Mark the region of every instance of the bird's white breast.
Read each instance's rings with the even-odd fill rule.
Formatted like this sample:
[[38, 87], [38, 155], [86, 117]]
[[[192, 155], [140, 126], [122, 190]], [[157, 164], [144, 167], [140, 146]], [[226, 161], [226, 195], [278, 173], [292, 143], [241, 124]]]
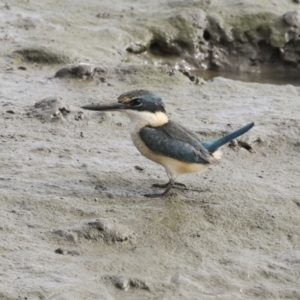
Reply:
[[129, 117], [131, 122], [130, 127], [130, 131], [138, 131], [145, 126], [152, 126], [154, 127], [161, 126], [167, 123], [169, 120], [168, 116], [165, 113], [161, 112], [156, 112], [154, 113], [146, 111], [139, 111], [127, 110], [126, 112]]
[[163, 125], [169, 121], [168, 116], [162, 112], [158, 112], [154, 113], [145, 111], [127, 111], [127, 113], [130, 118], [131, 123], [130, 124], [130, 133], [134, 144], [139, 151], [143, 155], [149, 159], [158, 163], [161, 164], [161, 155], [155, 153], [148, 148], [145, 144], [140, 137], [139, 133], [140, 129], [146, 126], [151, 126], [155, 127]]

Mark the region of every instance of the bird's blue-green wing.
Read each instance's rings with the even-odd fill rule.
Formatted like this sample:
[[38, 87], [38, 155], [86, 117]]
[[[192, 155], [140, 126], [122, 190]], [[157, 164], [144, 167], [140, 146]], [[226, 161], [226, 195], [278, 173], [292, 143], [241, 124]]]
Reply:
[[214, 163], [215, 161], [211, 154], [202, 146], [200, 141], [196, 139], [196, 136], [188, 130], [178, 124], [173, 122], [169, 122], [163, 126], [155, 127], [145, 127], [141, 129], [139, 133], [142, 140], [153, 152], [173, 158], [182, 161], [190, 163], [200, 163], [204, 164], [209, 163]]

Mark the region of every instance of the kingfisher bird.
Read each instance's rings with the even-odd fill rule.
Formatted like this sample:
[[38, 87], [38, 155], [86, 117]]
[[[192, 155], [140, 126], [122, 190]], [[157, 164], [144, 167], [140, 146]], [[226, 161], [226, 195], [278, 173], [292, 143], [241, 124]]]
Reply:
[[253, 122], [220, 138], [209, 141], [201, 141], [197, 135], [183, 126], [170, 120], [166, 112], [164, 104], [160, 96], [150, 91], [144, 90], [135, 90], [124, 93], [118, 97], [118, 102], [103, 105], [99, 104], [86, 105], [81, 108], [96, 111], [121, 111], [126, 113], [130, 119], [130, 133], [134, 144], [141, 154], [164, 167], [169, 178], [169, 182], [165, 184], [155, 184], [152, 186], [166, 189], [162, 193], [146, 194], [143, 196], [155, 198], [167, 195], [171, 189], [175, 184], [184, 185], [180, 183], [175, 182], [179, 175], [191, 173], [196, 173], [205, 171], [213, 164], [217, 164], [222, 155], [220, 148], [225, 144], [245, 133], [254, 126]]

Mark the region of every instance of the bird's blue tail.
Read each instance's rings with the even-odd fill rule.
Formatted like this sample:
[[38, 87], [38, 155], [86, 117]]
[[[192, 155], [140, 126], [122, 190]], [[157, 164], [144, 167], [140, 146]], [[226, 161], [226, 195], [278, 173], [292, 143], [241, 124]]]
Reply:
[[232, 132], [225, 136], [211, 141], [203, 142], [202, 143], [203, 146], [211, 153], [215, 152], [216, 151], [225, 144], [236, 138], [245, 133], [249, 130], [254, 126], [254, 123], [253, 122], [249, 124], [233, 132]]

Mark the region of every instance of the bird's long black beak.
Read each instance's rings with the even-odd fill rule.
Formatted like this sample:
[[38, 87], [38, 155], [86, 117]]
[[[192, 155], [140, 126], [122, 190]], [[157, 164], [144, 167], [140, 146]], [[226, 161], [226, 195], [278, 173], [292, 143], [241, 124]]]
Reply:
[[83, 109], [97, 111], [114, 111], [119, 110], [126, 109], [126, 106], [122, 103], [121, 103], [115, 102], [117, 103], [105, 104], [104, 105], [98, 104], [93, 104], [80, 107]]

